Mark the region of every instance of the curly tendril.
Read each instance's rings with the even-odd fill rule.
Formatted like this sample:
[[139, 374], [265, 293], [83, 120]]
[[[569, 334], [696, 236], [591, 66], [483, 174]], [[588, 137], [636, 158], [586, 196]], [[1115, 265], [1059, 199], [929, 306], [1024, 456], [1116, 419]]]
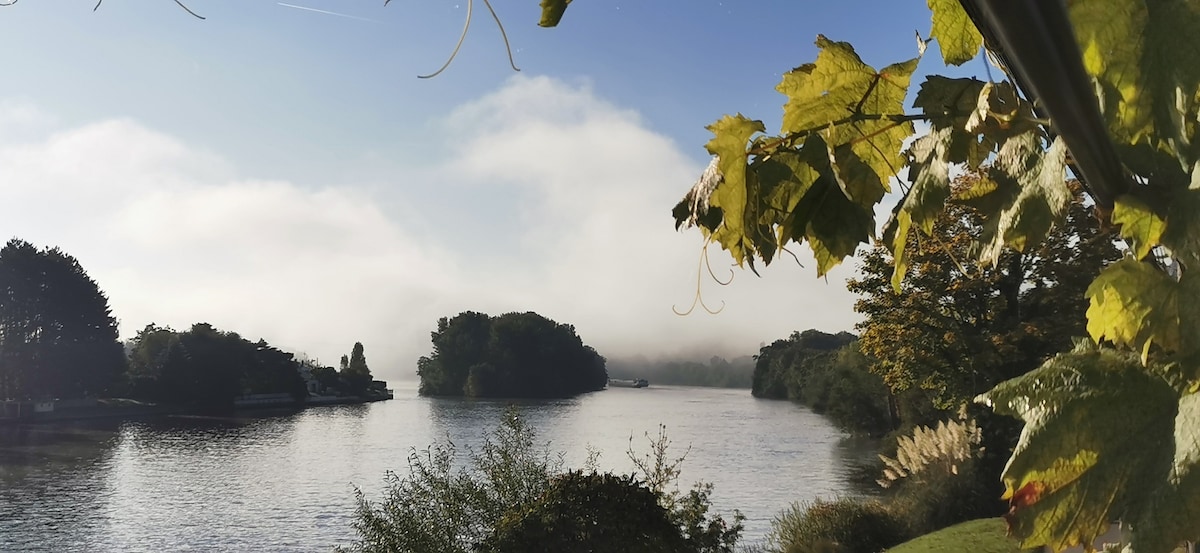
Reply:
[[[462, 46], [468, 33], [473, 13], [473, 4], [474, 0], [468, 0], [467, 5], [467, 12], [463, 28], [458, 41], [451, 54], [444, 64], [433, 73], [426, 75], [418, 75], [418, 78], [426, 79], [435, 77], [447, 69], [456, 57]], [[491, 4], [489, 0], [482, 0], [492, 16], [498, 27], [505, 45], [510, 64], [514, 71], [521, 71], [516, 65], [509, 40], [501, 20]], [[383, 5], [387, 6], [391, 0], [385, 0]]]
[[711, 266], [707, 251], [712, 239], [708, 239], [702, 246], [697, 273], [697, 282], [695, 292], [692, 303], [686, 310], [682, 312], [672, 305], [672, 310], [676, 315], [685, 316], [690, 315], [698, 305], [707, 312], [714, 315], [719, 313], [724, 309], [725, 305], [724, 299], [721, 302], [721, 306], [715, 310], [707, 306], [702, 297], [702, 276], [706, 267], [712, 279], [720, 285], [725, 286], [731, 283], [735, 275], [734, 271], [730, 267], [730, 276], [728, 280], [724, 282], [717, 278]]

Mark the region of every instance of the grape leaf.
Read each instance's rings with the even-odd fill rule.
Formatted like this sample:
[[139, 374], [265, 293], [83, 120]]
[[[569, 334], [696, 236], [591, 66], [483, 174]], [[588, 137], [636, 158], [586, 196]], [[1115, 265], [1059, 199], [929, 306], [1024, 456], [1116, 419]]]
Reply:
[[1120, 225], [1120, 234], [1130, 244], [1135, 257], [1139, 260], [1145, 258], [1153, 247], [1159, 244], [1166, 226], [1165, 221], [1160, 217], [1147, 205], [1136, 197], [1128, 194], [1117, 198], [1111, 217], [1113, 223]]
[[1164, 473], [1164, 462], [1173, 458], [1173, 430], [1178, 394], [1164, 381], [1146, 372], [1135, 358], [1109, 350], [1094, 350], [1094, 346], [1055, 356], [1033, 372], [1000, 384], [976, 400], [991, 405], [997, 413], [1017, 416], [1026, 424], [1002, 478], [1012, 509], [1006, 518], [1022, 549], [1048, 545], [1055, 551], [1082, 543], [1091, 544], [1107, 527], [1113, 517], [1144, 501]]
[[542, 27], [554, 27], [558, 25], [568, 6], [572, 0], [542, 0], [540, 4], [542, 11], [541, 18], [538, 24]]
[[907, 194], [894, 210], [891, 218], [885, 227], [883, 242], [890, 245], [894, 261], [892, 284], [898, 294], [907, 268], [907, 264], [904, 254], [910, 227], [915, 223], [926, 235], [932, 234], [934, 222], [944, 209], [946, 200], [950, 194], [950, 185], [948, 153], [955, 130], [948, 128], [934, 128], [929, 134], [915, 140], [908, 151], [909, 161], [909, 180], [912, 184]]
[[[832, 41], [820, 35], [816, 43], [820, 50], [816, 62], [799, 67], [785, 74], [777, 90], [789, 97], [784, 107], [782, 132], [786, 134], [822, 128], [831, 151], [848, 144], [856, 159], [851, 159], [846, 152], [840, 155], [849, 163], [856, 164], [860, 161], [871, 168], [879, 180], [878, 184], [860, 183], [865, 187], [880, 188], [886, 192], [889, 180], [897, 174], [904, 162], [901, 153], [904, 141], [913, 133], [911, 122], [885, 120], [850, 120], [855, 115], [902, 115], [911, 76], [918, 62], [917, 58], [890, 65], [878, 72], [863, 62], [848, 43]], [[856, 173], [860, 169], [848, 169]]]
[[710, 206], [721, 208], [723, 216], [722, 226], [713, 233], [713, 238], [729, 251], [739, 265], [743, 265], [747, 253], [742, 244], [748, 234], [745, 223], [747, 207], [749, 179], [753, 174], [747, 171], [746, 147], [751, 135], [766, 130], [761, 121], [751, 120], [737, 113], [735, 117], [727, 115], [706, 128], [715, 135], [706, 145], [706, 149], [717, 157], [718, 169], [724, 180], [716, 187], [709, 199]]
[[805, 235], [816, 258], [818, 277], [823, 276], [840, 263], [848, 256], [853, 255], [859, 244], [866, 243], [871, 237], [874, 226], [873, 211], [853, 203], [842, 194], [831, 176], [817, 181], [808, 194], [813, 197], [812, 216], [805, 228]]
[[1194, 119], [1197, 91], [1200, 87], [1200, 43], [1191, 37], [1200, 36], [1200, 6], [1187, 0], [1111, 0], [1106, 2], [1071, 2], [1069, 11], [1077, 40], [1084, 55], [1084, 68], [1096, 79], [1111, 137], [1119, 143], [1132, 144], [1147, 141], [1173, 154], [1185, 168], [1194, 160], [1189, 148], [1191, 131], [1187, 128]]
[[828, 154], [836, 181], [845, 196], [853, 202], [863, 207], [870, 208], [881, 200], [889, 188], [875, 171], [861, 158], [857, 155], [852, 146], [847, 144], [828, 148]]
[[927, 4], [932, 13], [932, 27], [929, 37], [937, 40], [944, 62], [950, 65], [962, 65], [976, 56], [983, 45], [983, 37], [965, 12], [958, 0], [927, 0]]
[[848, 256], [853, 254], [859, 245], [869, 240], [875, 227], [873, 210], [851, 202], [841, 190], [831, 167], [824, 142], [819, 134], [811, 134], [799, 152], [795, 162], [803, 165], [802, 173], [805, 179], [812, 179], [803, 196], [795, 205], [781, 225], [780, 235], [798, 242], [807, 239], [816, 259], [818, 276], [822, 276]]
[[893, 257], [893, 273], [891, 281], [894, 290], [898, 295], [902, 290], [901, 286], [908, 267], [908, 261], [906, 252], [907, 240], [911, 228], [912, 218], [910, 211], [904, 209], [900, 204], [888, 224], [888, 229], [883, 237], [884, 243], [890, 246]]
[[1200, 267], [1200, 223], [1195, 215], [1200, 212], [1200, 161], [1192, 167], [1190, 185], [1185, 189], [1175, 190], [1171, 198], [1166, 220], [1166, 226], [1162, 238], [1163, 244], [1170, 248], [1173, 254], [1187, 265]]
[[802, 155], [789, 151], [780, 151], [767, 158], [759, 158], [750, 168], [756, 172], [765, 204], [761, 219], [764, 223], [781, 224], [789, 213], [795, 210], [797, 205], [820, 175], [805, 159]]
[[972, 189], [966, 191], [955, 200], [978, 209], [986, 220], [979, 244], [979, 260], [996, 264], [1005, 245], [1023, 252], [1027, 246], [1041, 243], [1054, 224], [1062, 218], [1071, 200], [1072, 194], [1065, 182], [1065, 144], [1059, 139], [1055, 139], [1048, 150], [1042, 151], [1038, 133], [1030, 131], [1006, 140], [987, 173], [987, 179], [983, 179]]
[[904, 202], [905, 209], [912, 214], [913, 222], [928, 235], [932, 233], [934, 222], [944, 209], [946, 200], [950, 194], [949, 156], [954, 132], [951, 128], [933, 129], [929, 134], [914, 141], [910, 149], [909, 179], [912, 184], [910, 191], [906, 196]]
[[1085, 295], [1091, 302], [1087, 311], [1087, 331], [1096, 342], [1106, 339], [1116, 344], [1141, 350], [1143, 361], [1147, 360], [1151, 345], [1156, 344], [1167, 350], [1177, 350], [1180, 344], [1180, 302], [1179, 285], [1169, 276], [1148, 263], [1126, 257], [1104, 269], [1088, 288]]
[[1200, 395], [1193, 393], [1185, 395], [1179, 400], [1177, 412], [1174, 419], [1172, 442], [1174, 446], [1170, 461], [1170, 471], [1152, 489], [1145, 509], [1132, 522], [1135, 530], [1130, 542], [1135, 552], [1170, 552], [1183, 540], [1195, 541], [1200, 540], [1200, 531], [1194, 523], [1200, 516], [1200, 471], [1196, 468], [1200, 459]]

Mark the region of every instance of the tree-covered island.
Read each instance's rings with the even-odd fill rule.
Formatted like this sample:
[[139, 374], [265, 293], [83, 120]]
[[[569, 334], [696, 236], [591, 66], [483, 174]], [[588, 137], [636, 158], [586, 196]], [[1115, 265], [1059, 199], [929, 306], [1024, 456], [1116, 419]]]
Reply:
[[441, 318], [432, 336], [433, 352], [417, 362], [421, 395], [481, 397], [565, 397], [603, 389], [607, 382], [606, 360], [591, 347], [584, 344], [572, 325], [559, 323], [533, 312], [509, 313], [493, 317], [486, 314], [468, 311], [451, 318]]

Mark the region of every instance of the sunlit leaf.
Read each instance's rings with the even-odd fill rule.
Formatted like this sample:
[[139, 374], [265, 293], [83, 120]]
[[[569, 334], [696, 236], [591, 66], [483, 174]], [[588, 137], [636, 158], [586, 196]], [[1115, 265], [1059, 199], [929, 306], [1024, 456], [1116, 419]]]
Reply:
[[745, 223], [749, 181], [754, 176], [747, 172], [746, 148], [751, 136], [765, 130], [761, 121], [751, 120], [739, 114], [735, 116], [726, 116], [706, 128], [715, 136], [705, 145], [709, 152], [717, 157], [719, 170], [724, 179], [713, 192], [709, 200], [711, 206], [721, 208], [723, 215], [723, 224], [712, 236], [729, 251], [739, 265], [744, 262], [746, 253], [742, 243], [747, 237], [747, 229]]
[[1180, 302], [1179, 285], [1166, 274], [1147, 262], [1126, 258], [1106, 268], [1093, 282], [1085, 294], [1090, 300], [1087, 330], [1095, 341], [1108, 340], [1115, 344], [1140, 350], [1144, 361], [1153, 343], [1169, 351], [1179, 348], [1180, 336], [1179, 324]]
[[1137, 259], [1142, 259], [1149, 253], [1152, 248], [1160, 243], [1166, 224], [1164, 220], [1142, 201], [1133, 195], [1124, 195], [1117, 198], [1112, 214], [1113, 223], [1120, 225], [1120, 234], [1130, 244]]
[[816, 42], [821, 51], [815, 63], [801, 66], [786, 74], [777, 89], [789, 97], [784, 109], [782, 133], [793, 133], [806, 130], [823, 129], [825, 142], [834, 150], [848, 144], [855, 157], [873, 170], [885, 192], [889, 182], [903, 167], [902, 149], [904, 140], [913, 133], [911, 123], [876, 119], [852, 120], [855, 115], [868, 114], [872, 116], [902, 114], [910, 80], [918, 59], [892, 64], [878, 72], [863, 62], [848, 43], [832, 41], [821, 35]]
[[943, 59], [947, 64], [960, 65], [974, 58], [983, 44], [982, 36], [965, 12], [958, 0], [927, 0], [928, 7], [932, 12], [932, 28], [929, 37], [937, 40]]
[[1026, 424], [1003, 476], [1006, 497], [1013, 506], [1007, 519], [1012, 533], [1024, 549], [1046, 545], [1057, 551], [1081, 543], [1091, 544], [1118, 514], [1145, 497], [1162, 471], [1162, 460], [1172, 458], [1172, 430], [1176, 409], [1177, 393], [1162, 380], [1145, 372], [1135, 358], [1108, 350], [1084, 350], [1058, 355], [1033, 372], [1000, 384], [979, 398], [1000, 413], [1020, 417]]
[[1120, 143], [1131, 144], [1146, 141], [1171, 153], [1184, 167], [1196, 161], [1190, 147], [1197, 92], [1200, 87], [1200, 42], [1193, 37], [1200, 36], [1200, 5], [1190, 0], [1109, 0], [1104, 2], [1071, 2], [1070, 15], [1083, 56], [1085, 69], [1096, 78], [1111, 136]]
[[568, 6], [572, 0], [541, 0], [540, 5], [542, 9], [541, 18], [539, 22], [539, 26], [544, 27], [554, 27], [558, 25]]
[[912, 221], [911, 212], [901, 209], [896, 212], [889, 223], [887, 232], [884, 236], [884, 243], [888, 244], [893, 254], [893, 273], [891, 282], [894, 292], [900, 293], [902, 284], [908, 268], [908, 257], [906, 253], [907, 240]]

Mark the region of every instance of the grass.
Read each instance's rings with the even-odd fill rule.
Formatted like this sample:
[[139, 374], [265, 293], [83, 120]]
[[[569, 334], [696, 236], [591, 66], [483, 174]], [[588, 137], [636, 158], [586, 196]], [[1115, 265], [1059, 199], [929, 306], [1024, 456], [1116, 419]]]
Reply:
[[989, 518], [964, 522], [914, 539], [889, 549], [887, 553], [959, 553], [967, 551], [975, 553], [1022, 553], [1015, 541], [1006, 536], [1006, 524], [1002, 518]]

